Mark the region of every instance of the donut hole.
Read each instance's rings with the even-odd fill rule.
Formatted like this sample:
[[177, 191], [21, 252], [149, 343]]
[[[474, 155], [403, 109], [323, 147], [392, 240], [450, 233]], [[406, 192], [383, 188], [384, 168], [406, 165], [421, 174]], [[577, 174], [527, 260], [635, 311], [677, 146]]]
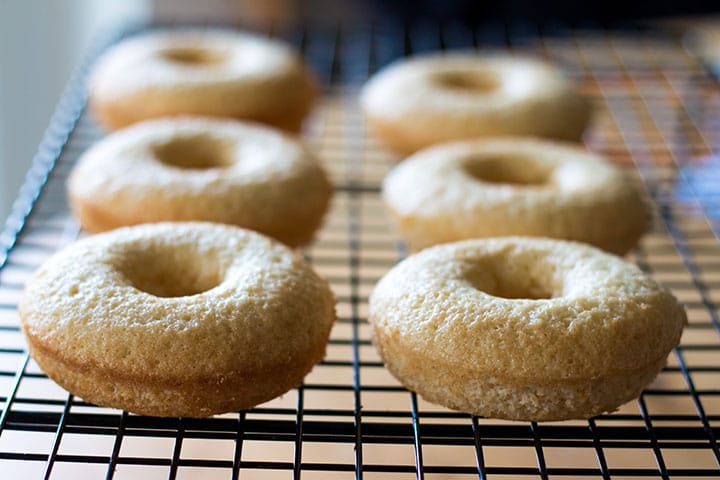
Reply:
[[554, 298], [552, 292], [548, 291], [544, 286], [536, 284], [527, 284], [523, 285], [511, 284], [501, 284], [491, 292], [485, 292], [494, 296], [507, 299], [524, 299], [537, 300]]
[[456, 71], [448, 71], [436, 73], [433, 79], [435, 83], [446, 89], [454, 90], [467, 91], [474, 93], [489, 93], [494, 91], [500, 87], [500, 81], [497, 75], [489, 71], [481, 71], [473, 70], [471, 71], [460, 70]]
[[120, 268], [121, 272], [132, 286], [143, 292], [159, 297], [181, 297], [195, 295], [209, 290], [217, 286], [222, 282], [224, 275], [217, 259], [206, 253], [201, 254], [195, 245], [189, 245], [175, 246], [171, 249], [160, 246], [153, 248], [145, 248], [129, 252]]
[[215, 65], [226, 61], [226, 55], [221, 52], [201, 47], [177, 47], [175, 48], [168, 48], [160, 52], [161, 57], [170, 62], [190, 66], [200, 66]]
[[521, 299], [538, 300], [554, 298], [558, 296], [557, 291], [562, 289], [557, 288], [552, 267], [536, 259], [519, 258], [510, 253], [501, 253], [501, 254], [466, 264], [462, 269], [464, 279], [475, 289], [496, 297], [507, 299]]
[[516, 186], [544, 186], [550, 183], [553, 170], [547, 165], [542, 164], [531, 158], [517, 155], [494, 155], [468, 159], [463, 166], [466, 173], [474, 179], [485, 183], [504, 184]]
[[229, 144], [207, 135], [200, 134], [189, 136], [181, 136], [164, 143], [159, 144], [152, 147], [153, 155], [162, 163], [174, 167], [184, 169], [200, 169], [223, 168], [228, 167], [233, 163]]

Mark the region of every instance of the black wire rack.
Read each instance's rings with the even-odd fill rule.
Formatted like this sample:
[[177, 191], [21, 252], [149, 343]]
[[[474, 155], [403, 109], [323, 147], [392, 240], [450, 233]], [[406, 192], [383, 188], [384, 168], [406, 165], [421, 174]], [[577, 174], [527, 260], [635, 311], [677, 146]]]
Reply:
[[[317, 150], [336, 185], [336, 195], [324, 228], [305, 253], [318, 272], [330, 281], [337, 296], [339, 320], [333, 330], [326, 359], [309, 374], [303, 386], [254, 409], [205, 419], [143, 417], [84, 403], [51, 382], [28, 357], [15, 310], [25, 281], [46, 258], [81, 232], [68, 213], [64, 182], [77, 157], [102, 135], [84, 112], [86, 75], [96, 53], [80, 68], [61, 99], [0, 240], [0, 478], [190, 478], [195, 479], [302, 478], [307, 479], [352, 478], [388, 479], [423, 478], [539, 479], [560, 478], [720, 478], [720, 321], [717, 314], [720, 297], [720, 158], [712, 154], [720, 139], [720, 86], [675, 39], [655, 30], [566, 29], [526, 24], [481, 26], [418, 24], [347, 29], [296, 29], [271, 33], [299, 46], [327, 89], [303, 136]], [[379, 193], [382, 178], [397, 159], [368, 136], [355, 100], [359, 87], [376, 69], [396, 58], [420, 51], [452, 48], [492, 49], [541, 56], [558, 65], [596, 103], [597, 115], [585, 143], [641, 179], [656, 207], [655, 228], [628, 258], [673, 290], [686, 306], [690, 322], [667, 367], [639, 398], [614, 412], [581, 422], [520, 423], [474, 417], [440, 408], [403, 389], [386, 371], [370, 342], [366, 299], [376, 282], [405, 252], [389, 223]]]

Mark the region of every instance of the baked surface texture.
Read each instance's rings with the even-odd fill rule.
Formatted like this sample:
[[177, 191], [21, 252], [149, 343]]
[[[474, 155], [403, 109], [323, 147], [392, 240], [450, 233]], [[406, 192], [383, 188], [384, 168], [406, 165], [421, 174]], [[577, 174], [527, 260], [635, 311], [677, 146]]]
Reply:
[[335, 318], [334, 297], [327, 284], [286, 247], [254, 232], [224, 225], [204, 223], [164, 223], [125, 228], [79, 240], [52, 257], [29, 281], [19, 309], [22, 328], [34, 359], [53, 381], [87, 401], [144, 415], [202, 417], [218, 413], [250, 408], [300, 385], [304, 376], [323, 358], [330, 330]]
[[428, 400], [466, 413], [506, 419], [542, 421], [586, 418], [612, 410], [637, 396], [665, 365], [668, 353], [678, 344], [687, 316], [673, 295], [628, 262], [584, 244], [530, 237], [506, 237], [493, 239], [474, 240], [431, 247], [402, 261], [380, 280], [370, 298], [369, 317], [374, 333], [374, 343], [390, 371], [406, 386]]
[[409, 247], [415, 250], [436, 244], [467, 239], [515, 235], [538, 236], [572, 240], [588, 243], [617, 254], [623, 254], [631, 249], [651, 226], [652, 213], [641, 186], [620, 169], [606, 162], [600, 157], [574, 145], [544, 140], [505, 138], [457, 142], [432, 147], [417, 153], [395, 167], [384, 180], [383, 197]]
[[466, 139], [499, 136], [533, 136], [575, 141], [579, 140], [590, 120], [591, 106], [585, 98], [576, 92], [554, 67], [531, 58], [483, 55], [472, 53], [455, 52], [443, 54], [427, 54], [397, 61], [373, 76], [361, 90], [361, 103], [368, 123], [384, 144], [398, 153], [407, 154], [438, 143]]
[[109, 135], [85, 152], [74, 168], [68, 180], [68, 194], [72, 211], [86, 231], [97, 232], [135, 224], [168, 221], [206, 221], [236, 225], [258, 231], [292, 246], [308, 243], [321, 223], [332, 195], [332, 186], [314, 155], [295, 139], [268, 127], [234, 121], [193, 117], [181, 117], [146, 121]]
[[180, 115], [195, 115], [236, 118], [269, 124], [290, 131], [298, 131], [304, 118], [309, 112], [316, 96], [315, 83], [299, 56], [287, 46], [279, 42], [246, 33], [224, 30], [190, 30], [160, 31], [133, 37], [114, 46], [101, 57], [91, 75], [89, 83], [89, 105], [97, 121], [106, 129], [117, 129], [146, 119]]

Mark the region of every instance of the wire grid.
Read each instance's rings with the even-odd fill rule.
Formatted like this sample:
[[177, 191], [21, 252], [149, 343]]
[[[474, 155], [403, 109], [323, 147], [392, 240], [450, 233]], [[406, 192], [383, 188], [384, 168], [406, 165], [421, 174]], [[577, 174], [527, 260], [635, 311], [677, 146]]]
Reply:
[[[101, 135], [84, 112], [86, 66], [80, 68], [60, 102], [0, 242], [0, 478], [234, 478], [479, 478], [483, 479], [614, 478], [720, 478], [719, 425], [720, 419], [720, 247], [717, 234], [720, 221], [719, 164], [712, 151], [718, 140], [720, 88], [698, 63], [674, 41], [655, 32], [558, 29], [528, 25], [485, 25], [474, 30], [458, 25], [422, 24], [345, 30], [307, 29], [272, 33], [298, 45], [328, 88], [305, 132], [308, 143], [317, 150], [336, 185], [336, 194], [324, 228], [304, 254], [337, 292], [339, 318], [331, 336], [326, 359], [309, 374], [303, 386], [254, 409], [205, 419], [167, 419], [137, 416], [84, 403], [49, 381], [27, 355], [15, 310], [25, 281], [52, 252], [79, 235], [78, 227], [68, 214], [64, 182], [77, 157]], [[382, 149], [366, 131], [355, 101], [358, 87], [374, 70], [395, 58], [420, 51], [460, 47], [504, 50], [543, 56], [560, 66], [596, 103], [598, 114], [585, 143], [643, 180], [656, 206], [656, 225], [629, 258], [666, 285], [685, 303], [690, 321], [680, 346], [670, 356], [668, 366], [640, 397], [614, 412], [586, 421], [522, 423], [472, 417], [433, 405], [402, 388], [386, 371], [370, 342], [366, 300], [375, 282], [406, 253], [388, 221], [380, 196], [380, 181], [397, 159]]]

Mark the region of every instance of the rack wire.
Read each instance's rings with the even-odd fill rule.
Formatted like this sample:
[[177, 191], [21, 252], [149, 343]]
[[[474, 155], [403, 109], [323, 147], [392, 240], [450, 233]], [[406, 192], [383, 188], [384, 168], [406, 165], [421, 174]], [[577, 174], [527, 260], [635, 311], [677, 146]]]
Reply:
[[[571, 478], [720, 478], [720, 321], [717, 314], [720, 297], [720, 164], [714, 153], [720, 130], [720, 87], [695, 58], [662, 32], [642, 30], [571, 29], [527, 24], [480, 26], [417, 24], [345, 29], [306, 28], [272, 33], [299, 46], [326, 86], [326, 93], [303, 135], [319, 153], [336, 186], [336, 195], [324, 228], [304, 254], [337, 292], [339, 318], [331, 336], [326, 359], [309, 374], [303, 386], [254, 409], [203, 419], [168, 419], [138, 416], [85, 403], [52, 383], [28, 357], [15, 310], [25, 281], [46, 258], [80, 233], [69, 214], [64, 191], [66, 178], [78, 156], [102, 135], [84, 111], [86, 75], [95, 54], [78, 70], [61, 100], [0, 239], [0, 478], [187, 478], [200, 479], [233, 478], [375, 479], [434, 478], [528, 479]], [[376, 281], [406, 253], [388, 221], [380, 196], [380, 181], [397, 159], [382, 149], [366, 131], [355, 101], [358, 88], [376, 69], [396, 58], [421, 51], [452, 48], [490, 49], [541, 56], [558, 65], [596, 104], [598, 112], [586, 145], [626, 168], [643, 182], [657, 209], [655, 228], [628, 258], [673, 290], [686, 307], [690, 322], [667, 367], [639, 398], [610, 413], [585, 421], [526, 423], [472, 417], [433, 405], [405, 389], [387, 373], [371, 344], [366, 300]]]

